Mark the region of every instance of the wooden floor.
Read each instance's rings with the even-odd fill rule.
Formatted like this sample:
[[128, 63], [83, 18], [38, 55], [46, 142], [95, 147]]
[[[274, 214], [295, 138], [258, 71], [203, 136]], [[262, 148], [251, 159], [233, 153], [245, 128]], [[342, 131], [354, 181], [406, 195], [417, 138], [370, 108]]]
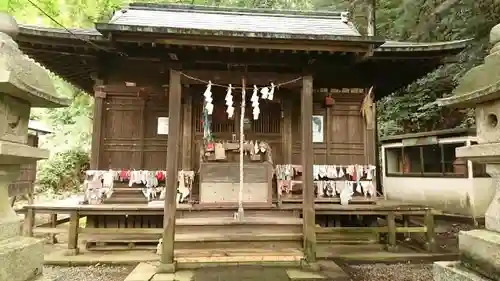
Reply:
[[[164, 208], [162, 202], [151, 202], [148, 204], [104, 204], [94, 205], [80, 204], [81, 198], [74, 198], [54, 201], [46, 203], [37, 203], [28, 206], [36, 210], [59, 211], [62, 213], [65, 211], [132, 211], [149, 211], [161, 214]], [[342, 205], [334, 201], [320, 200], [315, 203], [315, 210], [320, 212], [329, 210], [336, 211], [406, 211], [421, 211], [429, 209], [427, 206], [412, 204], [389, 200], [381, 199], [374, 201], [365, 200], [364, 198], [355, 198], [347, 205]], [[243, 204], [245, 209], [256, 210], [280, 210], [302, 210], [302, 204], [300, 199], [294, 199], [285, 204], [268, 206], [247, 204]], [[183, 211], [220, 210], [237, 210], [238, 204], [217, 206], [216, 205], [204, 206], [196, 204], [179, 204], [176, 210]], [[366, 203], [371, 202], [371, 204]]]

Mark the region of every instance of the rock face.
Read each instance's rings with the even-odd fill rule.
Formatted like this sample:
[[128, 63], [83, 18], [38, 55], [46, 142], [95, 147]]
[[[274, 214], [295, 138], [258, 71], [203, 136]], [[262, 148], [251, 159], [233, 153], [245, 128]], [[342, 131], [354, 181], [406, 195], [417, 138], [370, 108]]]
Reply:
[[495, 280], [500, 281], [500, 126], [499, 122], [500, 114], [500, 24], [491, 29], [490, 40], [493, 46], [484, 63], [472, 69], [465, 74], [452, 96], [439, 101], [440, 105], [461, 108], [472, 107], [476, 109], [476, 120], [478, 144], [467, 147], [461, 147], [456, 150], [457, 157], [465, 158], [477, 162], [486, 164], [488, 173], [494, 180], [496, 184], [496, 193], [489, 206], [485, 216], [486, 224], [486, 230], [476, 230], [460, 233], [459, 238], [460, 262], [437, 262], [435, 266], [434, 281], [463, 280]]
[[18, 35], [18, 26], [14, 19], [6, 14], [0, 13], [0, 266], [0, 281], [27, 281], [37, 277], [42, 273], [43, 263], [42, 241], [29, 237], [21, 237], [21, 218], [14, 212], [8, 201], [8, 185], [18, 177], [21, 164], [30, 163], [49, 157], [48, 151], [32, 147], [27, 145], [28, 123], [31, 107], [58, 107], [69, 103], [55, 96], [55, 89], [47, 72], [40, 66], [23, 54], [11, 37]]

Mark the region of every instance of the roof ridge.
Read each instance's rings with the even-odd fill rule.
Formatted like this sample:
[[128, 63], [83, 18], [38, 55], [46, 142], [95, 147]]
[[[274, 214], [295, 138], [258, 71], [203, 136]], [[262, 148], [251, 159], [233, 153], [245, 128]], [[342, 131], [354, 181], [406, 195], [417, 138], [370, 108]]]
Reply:
[[321, 18], [336, 19], [341, 18], [343, 14], [348, 14], [348, 11], [308, 11], [290, 10], [274, 9], [252, 8], [224, 7], [219, 6], [197, 5], [176, 4], [168, 3], [164, 4], [158, 3], [151, 3], [133, 2], [135, 3], [130, 3], [128, 7], [123, 9], [144, 10], [173, 11], [184, 12], [215, 13], [219, 14], [246, 15], [253, 15], [257, 16], [262, 15], [270, 16], [287, 17]]

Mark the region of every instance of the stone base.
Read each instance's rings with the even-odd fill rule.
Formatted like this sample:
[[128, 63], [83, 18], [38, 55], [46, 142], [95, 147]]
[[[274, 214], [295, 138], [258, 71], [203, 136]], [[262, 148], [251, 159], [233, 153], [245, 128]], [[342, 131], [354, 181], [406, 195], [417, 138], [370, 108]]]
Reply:
[[460, 232], [459, 237], [459, 242], [460, 260], [462, 265], [467, 268], [482, 275], [494, 280], [500, 280], [500, 260], [499, 256], [500, 250], [500, 233], [484, 230], [471, 230], [473, 231]]
[[433, 267], [433, 271], [434, 281], [492, 281], [484, 277], [463, 267], [459, 261], [455, 261], [453, 262], [435, 262]]
[[0, 281], [24, 281], [29, 280], [41, 274], [43, 267], [44, 256], [43, 255], [43, 241], [37, 239], [25, 237], [16, 237], [0, 241]]
[[4, 218], [0, 218], [0, 241], [11, 238], [16, 237], [21, 235], [22, 218], [19, 216], [11, 216], [13, 217]]

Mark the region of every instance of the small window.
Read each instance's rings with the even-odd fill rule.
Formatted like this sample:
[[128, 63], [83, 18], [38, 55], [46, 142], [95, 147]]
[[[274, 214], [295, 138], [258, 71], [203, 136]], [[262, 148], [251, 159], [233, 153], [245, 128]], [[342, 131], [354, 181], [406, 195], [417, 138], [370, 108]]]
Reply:
[[444, 170], [444, 174], [448, 176], [454, 176], [467, 177], [468, 174], [467, 169], [467, 161], [464, 159], [456, 157], [456, 150], [458, 147], [462, 147], [466, 145], [465, 141], [458, 143], [450, 143], [442, 144], [443, 158], [442, 162]]
[[385, 148], [385, 165], [386, 175], [393, 174], [391, 175], [402, 174], [403, 172], [403, 168], [402, 170], [403, 165], [402, 160], [402, 150], [401, 146], [396, 148]]
[[442, 175], [441, 152], [441, 147], [438, 145], [428, 145], [426, 146], [422, 146], [423, 158], [423, 169], [424, 175], [428, 175], [430, 176], [434, 175], [437, 176]]
[[410, 147], [404, 147], [403, 152], [403, 173], [407, 174], [420, 175], [422, 174], [423, 170], [422, 171], [423, 165], [421, 154], [421, 147], [419, 146], [412, 146]]

